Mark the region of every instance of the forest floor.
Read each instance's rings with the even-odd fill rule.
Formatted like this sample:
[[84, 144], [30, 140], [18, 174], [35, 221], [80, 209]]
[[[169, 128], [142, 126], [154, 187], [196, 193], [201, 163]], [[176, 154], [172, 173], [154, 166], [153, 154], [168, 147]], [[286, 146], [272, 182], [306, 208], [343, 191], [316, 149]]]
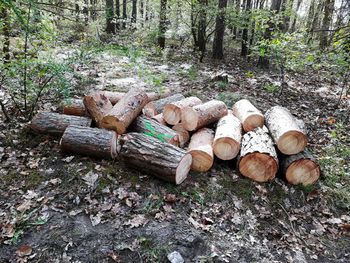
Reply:
[[[163, 56], [154, 52], [135, 48], [110, 45], [101, 50], [89, 49], [88, 63], [76, 63], [75, 71], [80, 77], [78, 87], [71, 96], [79, 98], [90, 90], [126, 90], [133, 86], [160, 89], [164, 86], [188, 96], [194, 95], [206, 100], [217, 98], [226, 102], [229, 107], [240, 98], [248, 98], [264, 112], [273, 105], [281, 105], [290, 109], [292, 113], [305, 121], [309, 136], [309, 146], [321, 165], [322, 177], [316, 185], [309, 187], [291, 186], [280, 178], [265, 184], [255, 183], [239, 175], [235, 168], [235, 161], [224, 162], [217, 160], [213, 168], [207, 173], [191, 173], [186, 181], [178, 187], [127, 167], [117, 161], [109, 161], [62, 154], [59, 149], [59, 138], [35, 135], [30, 132], [25, 124], [0, 122], [0, 262], [168, 262], [167, 255], [176, 250], [188, 262], [350, 262], [350, 171], [349, 98], [342, 98], [341, 104], [336, 107], [341, 87], [328, 82], [321, 72], [299, 75], [287, 75], [288, 85], [281, 94], [277, 75], [256, 70], [233, 54], [227, 57], [225, 63], [216, 64], [211, 62], [197, 63], [190, 53], [178, 50], [166, 52]], [[229, 74], [229, 83], [210, 83], [210, 77], [221, 70]], [[74, 47], [66, 47], [57, 51], [57, 60], [65, 59]], [[46, 102], [41, 109], [60, 111], [59, 103]]]

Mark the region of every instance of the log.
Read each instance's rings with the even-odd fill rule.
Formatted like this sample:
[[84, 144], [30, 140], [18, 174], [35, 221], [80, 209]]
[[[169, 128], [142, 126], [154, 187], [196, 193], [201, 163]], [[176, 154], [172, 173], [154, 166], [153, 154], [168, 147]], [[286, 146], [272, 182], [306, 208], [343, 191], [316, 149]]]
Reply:
[[66, 115], [57, 113], [49, 112], [41, 112], [36, 115], [32, 120], [29, 126], [34, 132], [42, 134], [58, 135], [62, 135], [67, 127], [71, 125], [74, 125], [86, 127], [90, 127], [92, 122], [90, 118], [79, 116]]
[[309, 185], [315, 183], [319, 179], [320, 175], [320, 168], [315, 159], [308, 150], [304, 150], [304, 151], [297, 154], [296, 155], [284, 156], [281, 163], [281, 169], [287, 180], [290, 184], [296, 185], [300, 184], [305, 185]]
[[61, 139], [60, 144], [61, 150], [65, 152], [73, 153], [101, 158], [110, 159], [114, 159], [117, 155], [117, 135], [114, 131], [110, 131], [102, 129], [85, 127], [79, 126], [69, 126], [65, 131]]
[[182, 123], [179, 123], [175, 125], [171, 128], [174, 130], [178, 133], [179, 137], [179, 145], [182, 149], [184, 147], [189, 140], [190, 139], [190, 135], [189, 132], [185, 129], [184, 128]]
[[284, 154], [289, 155], [293, 155], [303, 151], [307, 144], [307, 137], [304, 129], [300, 127], [299, 121], [296, 120], [289, 111], [289, 110], [283, 107], [279, 106], [274, 106], [268, 110], [265, 114], [267, 128], [268, 128], [276, 144], [278, 149]]
[[128, 127], [132, 122], [140, 113], [148, 101], [148, 98], [146, 92], [140, 89], [132, 88], [118, 103], [114, 105], [112, 109], [105, 115], [101, 121], [101, 125], [103, 128], [115, 130], [119, 134], [125, 133]]
[[69, 115], [80, 116], [87, 116], [89, 115], [86, 109], [82, 99], [68, 99], [68, 100], [64, 102], [63, 114]]
[[245, 132], [251, 131], [258, 127], [263, 127], [264, 123], [264, 116], [249, 100], [243, 99], [238, 101], [233, 105], [233, 114], [239, 119], [242, 124], [243, 128]]
[[242, 126], [238, 118], [233, 115], [232, 111], [229, 111], [228, 114], [220, 119], [217, 125], [216, 131], [214, 139], [213, 146], [214, 153], [219, 159], [224, 160], [230, 160], [236, 157], [239, 153], [242, 136]]
[[83, 100], [85, 107], [96, 124], [99, 128], [101, 125], [101, 121], [104, 115], [105, 116], [113, 107], [113, 106], [109, 100], [103, 93], [99, 92], [94, 92], [90, 94], [85, 96]]
[[189, 97], [182, 100], [165, 105], [163, 112], [163, 116], [166, 122], [171, 125], [175, 125], [180, 122], [181, 118], [181, 109], [185, 107], [192, 107], [201, 104], [202, 102], [199, 98], [195, 97]]
[[166, 126], [161, 124], [158, 122], [148, 117], [144, 116], [138, 116], [133, 122], [130, 126], [129, 129], [131, 131], [145, 134], [156, 138], [163, 142], [166, 142], [176, 146], [179, 146], [180, 141], [179, 140], [179, 136], [177, 132]]
[[188, 151], [192, 156], [192, 164], [191, 169], [195, 171], [202, 172], [206, 172], [212, 167], [214, 158], [213, 150], [212, 145], [214, 137], [214, 132], [210, 129], [206, 128], [202, 128], [194, 134], [192, 135], [191, 140], [188, 147]]
[[143, 172], [146, 172], [156, 176], [163, 180], [178, 184], [182, 183], [186, 178], [191, 167], [192, 159], [191, 155], [184, 150], [168, 143], [164, 143], [152, 137], [138, 133], [128, 133], [121, 138], [121, 148], [119, 154], [120, 158], [125, 161], [126, 164]]
[[256, 129], [245, 134], [242, 139], [240, 156], [238, 162], [238, 166], [239, 170], [242, 175], [251, 179], [258, 182], [266, 182], [274, 179], [278, 170], [278, 163], [277, 154], [274, 147], [273, 142], [269, 135], [266, 131], [261, 128], [256, 128]]
[[152, 117], [159, 114], [163, 112], [164, 106], [170, 103], [171, 103], [185, 99], [185, 97], [181, 94], [174, 94], [174, 95], [161, 99], [149, 102], [150, 103], [147, 103], [143, 109], [143, 114], [149, 117]]
[[216, 100], [211, 100], [211, 101], [192, 107], [185, 107], [181, 109], [181, 121], [183, 124], [183, 126], [186, 130], [191, 131], [197, 130], [200, 128], [204, 127], [217, 121], [223, 116], [227, 115], [227, 108], [224, 102]]
[[154, 116], [151, 118], [163, 125], [167, 125], [167, 123], [165, 121], [162, 113], [159, 114]]

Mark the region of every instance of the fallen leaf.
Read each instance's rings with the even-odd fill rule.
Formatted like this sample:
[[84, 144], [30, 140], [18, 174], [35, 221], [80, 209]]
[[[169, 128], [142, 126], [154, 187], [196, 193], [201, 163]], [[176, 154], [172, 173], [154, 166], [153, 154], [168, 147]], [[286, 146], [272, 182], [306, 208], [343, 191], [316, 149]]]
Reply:
[[164, 201], [169, 203], [173, 203], [176, 202], [176, 195], [174, 194], [166, 194], [164, 197]]
[[32, 201], [30, 200], [25, 200], [23, 203], [18, 206], [17, 207], [16, 209], [20, 212], [24, 212], [30, 209], [32, 205]]
[[121, 260], [120, 255], [116, 253], [113, 251], [109, 251], [107, 254], [107, 256], [113, 260], [115, 262], [121, 262]]
[[89, 172], [82, 178], [88, 186], [93, 187], [94, 187], [95, 184], [99, 176], [99, 175], [95, 173], [92, 171]]
[[61, 160], [66, 162], [69, 163], [74, 159], [74, 156], [71, 156], [67, 157]]
[[91, 215], [90, 214], [90, 219], [93, 227], [94, 226], [95, 226], [101, 223], [101, 219], [102, 215], [99, 211], [95, 216]]
[[146, 215], [140, 214], [135, 216], [132, 219], [125, 223], [125, 225], [129, 225], [131, 228], [135, 228], [141, 226], [143, 226], [147, 224], [149, 220], [144, 216]]
[[23, 245], [21, 246], [16, 250], [16, 254], [20, 257], [29, 256], [32, 252], [32, 247], [31, 247], [27, 245]]

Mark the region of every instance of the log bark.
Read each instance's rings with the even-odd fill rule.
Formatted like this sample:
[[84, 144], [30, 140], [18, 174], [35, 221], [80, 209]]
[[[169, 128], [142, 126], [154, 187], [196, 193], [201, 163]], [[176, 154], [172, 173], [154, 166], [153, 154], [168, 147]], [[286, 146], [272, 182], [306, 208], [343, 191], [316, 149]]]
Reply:
[[192, 135], [191, 140], [188, 147], [188, 151], [192, 156], [192, 164], [191, 169], [195, 171], [201, 172], [205, 172], [209, 170], [213, 165], [214, 157], [212, 145], [214, 137], [214, 133], [211, 129], [203, 128], [198, 131]]
[[171, 125], [175, 125], [180, 122], [181, 118], [181, 109], [185, 107], [192, 107], [201, 104], [202, 102], [199, 98], [195, 97], [189, 97], [182, 100], [165, 105], [163, 112], [163, 116], [166, 122]]
[[219, 159], [224, 160], [230, 160], [236, 157], [239, 153], [242, 136], [242, 126], [238, 118], [233, 115], [232, 111], [229, 111], [227, 115], [221, 118], [218, 123], [214, 139], [213, 146], [214, 153]]
[[82, 99], [69, 99], [68, 101], [64, 103], [63, 114], [77, 116], [87, 116], [89, 115], [86, 109]]
[[211, 100], [211, 101], [192, 107], [185, 107], [181, 109], [181, 121], [183, 124], [183, 126], [186, 130], [191, 131], [197, 130], [200, 128], [204, 127], [217, 121], [223, 116], [227, 115], [227, 107], [224, 102], [216, 100]]
[[34, 132], [43, 134], [58, 135], [62, 135], [67, 127], [71, 125], [74, 125], [86, 127], [90, 127], [92, 122], [90, 118], [79, 116], [66, 115], [57, 113], [49, 112], [41, 112], [36, 115], [32, 120], [29, 126]]
[[148, 102], [148, 97], [145, 91], [135, 88], [129, 90], [129, 92], [116, 104], [113, 107], [103, 118], [101, 121], [101, 125], [103, 128], [115, 130], [119, 134], [125, 133], [128, 127], [132, 122], [140, 113], [142, 109]]
[[174, 95], [161, 99], [153, 101], [150, 102], [146, 104], [143, 110], [143, 114], [149, 117], [152, 117], [159, 114], [163, 112], [164, 106], [170, 103], [171, 103], [185, 99], [185, 97], [181, 94], [174, 94]]
[[182, 123], [179, 123], [175, 125], [171, 128], [174, 130], [178, 133], [179, 137], [179, 145], [182, 149], [184, 147], [189, 140], [190, 139], [190, 135], [188, 131], [184, 128]]
[[304, 150], [304, 151], [297, 154], [296, 155], [284, 156], [281, 163], [281, 169], [287, 180], [290, 184], [296, 185], [300, 184], [305, 185], [309, 185], [315, 183], [319, 179], [320, 175], [320, 168], [315, 159], [308, 150]]
[[239, 119], [242, 124], [243, 128], [245, 132], [251, 131], [258, 127], [263, 127], [264, 123], [264, 116], [249, 100], [243, 99], [234, 104], [233, 109], [233, 114]]
[[303, 151], [307, 144], [307, 137], [305, 133], [305, 129], [300, 127], [300, 123], [292, 115], [289, 110], [283, 107], [279, 106], [274, 106], [268, 110], [265, 114], [267, 128], [268, 128], [278, 148], [283, 154], [290, 155], [296, 154]]
[[113, 107], [111, 103], [107, 97], [102, 93], [98, 92], [94, 92], [84, 97], [83, 102], [85, 106], [85, 107], [96, 124], [99, 128], [101, 125], [101, 121], [102, 119]]
[[137, 169], [140, 171], [149, 173], [163, 180], [178, 184], [182, 183], [186, 178], [191, 167], [192, 159], [191, 155], [182, 149], [167, 143], [164, 143], [152, 137], [138, 133], [128, 133], [121, 138], [121, 148], [119, 154], [120, 158], [125, 161], [126, 164]]
[[255, 181], [260, 182], [266, 182], [274, 179], [278, 170], [278, 163], [277, 154], [274, 147], [273, 142], [267, 132], [260, 128], [258, 128], [253, 131], [251, 131], [245, 134], [242, 139], [240, 157], [238, 163], [238, 167], [241, 174]]
[[138, 116], [130, 126], [129, 129], [131, 131], [145, 134], [156, 138], [163, 142], [166, 142], [176, 146], [179, 146], [180, 141], [178, 133], [170, 128], [148, 117], [144, 116]]
[[117, 155], [117, 136], [115, 132], [102, 129], [85, 127], [79, 126], [69, 126], [65, 131], [61, 139], [60, 144], [61, 150], [65, 152], [73, 153], [101, 158], [110, 159], [114, 159]]
[[167, 125], [167, 123], [165, 121], [162, 113], [159, 114], [152, 117], [152, 119], [156, 120], [158, 122], [163, 125]]

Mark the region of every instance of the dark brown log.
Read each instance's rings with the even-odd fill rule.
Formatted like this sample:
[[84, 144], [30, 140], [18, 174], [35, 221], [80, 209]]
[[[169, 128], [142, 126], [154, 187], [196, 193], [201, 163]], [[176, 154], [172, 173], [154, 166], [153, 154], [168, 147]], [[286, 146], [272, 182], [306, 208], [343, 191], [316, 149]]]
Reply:
[[303, 151], [307, 144], [307, 137], [304, 128], [301, 128], [299, 123], [286, 108], [279, 106], [274, 106], [268, 110], [265, 114], [266, 124], [278, 148], [283, 154], [290, 155], [296, 154]]
[[185, 107], [192, 107], [201, 104], [202, 102], [199, 98], [195, 97], [189, 97], [179, 101], [175, 102], [165, 105], [163, 112], [163, 116], [166, 122], [171, 125], [175, 125], [180, 122], [181, 118], [181, 109]]
[[97, 126], [101, 127], [101, 121], [102, 119], [113, 107], [111, 103], [107, 97], [102, 93], [98, 92], [95, 92], [85, 96], [83, 100], [85, 107], [94, 121], [96, 122]]
[[156, 120], [158, 122], [163, 125], [167, 125], [167, 123], [165, 121], [162, 113], [159, 114], [152, 117], [152, 119]]
[[171, 128], [174, 130], [178, 133], [179, 137], [179, 145], [182, 149], [184, 147], [189, 140], [190, 139], [190, 135], [188, 131], [184, 128], [182, 123], [179, 123], [175, 125]]
[[247, 132], [253, 130], [258, 127], [263, 127], [264, 123], [264, 116], [249, 100], [243, 99], [234, 104], [233, 109], [233, 114], [239, 119], [242, 124], [244, 131]]
[[214, 133], [211, 129], [203, 128], [198, 131], [192, 135], [191, 140], [188, 147], [188, 151], [192, 156], [192, 164], [191, 169], [195, 171], [201, 172], [205, 172], [209, 170], [213, 165], [214, 157], [212, 145], [214, 137]]
[[181, 109], [181, 121], [183, 124], [183, 126], [186, 130], [191, 131], [197, 130], [200, 128], [204, 127], [217, 121], [223, 116], [227, 115], [227, 108], [224, 102], [216, 100], [211, 100], [211, 101], [192, 107], [185, 107]]
[[63, 114], [69, 115], [80, 116], [87, 116], [89, 115], [86, 109], [82, 99], [67, 99], [69, 100], [65, 101], [63, 110]]
[[71, 125], [74, 125], [86, 127], [90, 127], [92, 122], [90, 118], [78, 116], [66, 115], [57, 113], [49, 112], [41, 112], [36, 115], [32, 120], [29, 126], [31, 129], [37, 133], [47, 134], [54, 135], [62, 135], [67, 127]]
[[166, 126], [161, 124], [158, 122], [152, 119], [145, 116], [138, 116], [133, 122], [130, 126], [129, 129], [131, 131], [145, 134], [156, 138], [163, 142], [166, 142], [176, 146], [179, 146], [180, 140], [179, 142], [179, 137], [177, 132]]
[[118, 103], [114, 105], [112, 109], [105, 115], [101, 121], [101, 125], [103, 128], [115, 130], [119, 134], [125, 133], [128, 127], [132, 122], [140, 113], [142, 109], [148, 102], [148, 98], [146, 92], [138, 88], [134, 88], [129, 90], [129, 91]]
[[143, 114], [149, 117], [152, 117], [159, 114], [163, 112], [164, 106], [170, 103], [174, 102], [179, 101], [185, 98], [182, 94], [174, 94], [174, 95], [161, 99], [149, 102], [150, 103], [147, 103], [143, 109]]
[[282, 171], [285, 176], [287, 181], [292, 184], [295, 185], [301, 184], [305, 185], [309, 185], [315, 183], [319, 179], [320, 175], [320, 168], [315, 159], [309, 151], [305, 150], [295, 155], [286, 156], [282, 159], [281, 168]]
[[120, 158], [125, 161], [126, 164], [143, 172], [149, 173], [163, 180], [178, 184], [182, 183], [186, 178], [191, 167], [192, 159], [191, 155], [182, 149], [170, 144], [162, 142], [152, 137], [138, 133], [128, 133], [121, 138], [121, 148], [119, 154]]
[[65, 131], [61, 139], [60, 144], [61, 150], [65, 152], [73, 153], [101, 158], [110, 159], [114, 159], [117, 155], [116, 149], [117, 147], [117, 135], [114, 131], [110, 131], [102, 129], [95, 128], [91, 128], [79, 126], [69, 126]]
[[277, 154], [274, 147], [273, 142], [269, 135], [268, 136], [267, 130], [263, 130], [262, 128], [258, 128], [253, 131], [246, 133], [243, 137], [241, 145], [241, 150], [240, 157], [238, 163], [238, 167], [241, 174], [255, 181], [260, 182], [266, 182], [274, 179], [278, 170], [278, 163]]

